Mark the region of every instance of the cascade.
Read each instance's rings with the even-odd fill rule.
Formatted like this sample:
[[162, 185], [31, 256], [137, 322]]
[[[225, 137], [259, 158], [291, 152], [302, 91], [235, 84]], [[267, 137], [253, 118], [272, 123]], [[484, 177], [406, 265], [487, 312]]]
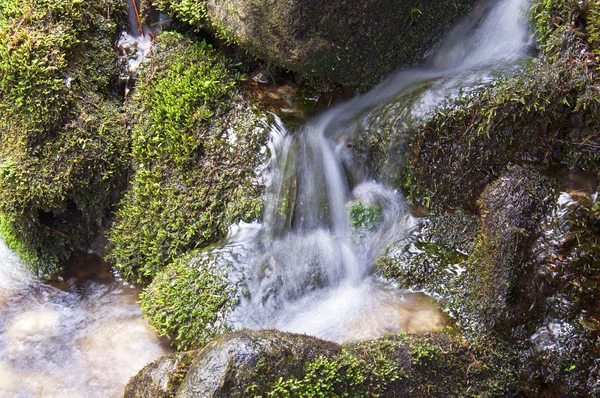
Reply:
[[[495, 75], [515, 68], [531, 53], [532, 39], [528, 29], [528, 0], [503, 0], [481, 4], [471, 16], [453, 29], [424, 66], [400, 71], [366, 94], [331, 109], [296, 131], [288, 132], [279, 120], [272, 129], [272, 168], [268, 179], [270, 189], [263, 224], [234, 228], [229, 244], [243, 247], [247, 255], [233, 261], [234, 274], [243, 280], [245, 292], [229, 320], [238, 328], [275, 328], [286, 331], [304, 333], [339, 342], [363, 338], [375, 338], [385, 333], [403, 331], [423, 331], [443, 325], [443, 319], [426, 300], [412, 292], [402, 291], [370, 275], [375, 263], [389, 245], [404, 238], [417, 221], [412, 217], [402, 195], [368, 178], [368, 173], [352, 158], [351, 139], [383, 106], [393, 100], [406, 102], [405, 120], [423, 118], [442, 102], [492, 81]], [[353, 212], [369, 225], [362, 225], [350, 216]]]

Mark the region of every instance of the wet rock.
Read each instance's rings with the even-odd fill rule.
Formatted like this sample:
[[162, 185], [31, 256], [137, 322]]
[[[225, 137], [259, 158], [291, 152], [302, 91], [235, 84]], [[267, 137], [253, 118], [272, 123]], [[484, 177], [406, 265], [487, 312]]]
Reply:
[[125, 388], [124, 398], [166, 398], [174, 396], [190, 366], [195, 354], [188, 352], [176, 353], [161, 358], [147, 365], [135, 376], [131, 379]]
[[174, 14], [185, 21], [205, 27], [204, 21], [209, 20], [209, 26], [221, 36], [229, 39], [259, 58], [294, 71], [325, 77], [334, 81], [364, 88], [372, 86], [384, 76], [401, 66], [410, 66], [419, 61], [453, 22], [468, 11], [474, 2], [469, 0], [453, 1], [451, 8], [441, 3], [407, 0], [329, 1], [324, 3], [314, 0], [277, 2], [264, 0], [254, 1], [245, 0], [205, 1], [160, 0], [154, 2], [163, 11]]
[[600, 294], [597, 288], [597, 283], [600, 273], [600, 248], [597, 237], [588, 221], [593, 205], [587, 196], [574, 196], [564, 192], [541, 223], [542, 234], [534, 245], [532, 262], [535, 273], [529, 284], [529, 290], [536, 293], [531, 312], [539, 315], [528, 326], [535, 325], [535, 331], [524, 327], [521, 337], [527, 341], [524, 356], [528, 365], [524, 373], [528, 380], [528, 388], [532, 395], [547, 393], [563, 396], [596, 396], [598, 392], [597, 372], [600, 361], [600, 340], [597, 335], [600, 328]]
[[241, 331], [224, 336], [210, 343], [198, 353], [198, 357], [188, 372], [177, 393], [177, 398], [206, 397], [241, 397], [245, 395], [247, 388], [256, 383], [275, 383], [280, 377], [287, 378], [302, 375], [310, 362], [322, 356], [331, 356], [340, 350], [338, 346], [309, 336], [296, 335], [266, 330], [268, 331]]
[[62, 264], [74, 250], [87, 248], [109, 214], [125, 182], [129, 160], [129, 137], [123, 128], [123, 116], [116, 84], [120, 70], [117, 51], [114, 44], [125, 15], [125, 3], [121, 1], [83, 2], [76, 0], [58, 2], [9, 0], [0, 10], [0, 51], [2, 80], [0, 87], [0, 234], [8, 245], [38, 274], [53, 274], [60, 270]]
[[480, 200], [481, 232], [476, 246], [467, 264], [467, 299], [473, 311], [479, 315], [480, 321], [488, 327], [508, 329], [526, 319], [529, 308], [534, 299], [527, 283], [534, 271], [531, 265], [527, 266], [533, 244], [541, 232], [539, 226], [542, 217], [554, 202], [556, 196], [554, 183], [533, 169], [526, 167], [515, 167], [486, 188]]
[[264, 182], [260, 177], [260, 171], [267, 160], [266, 142], [268, 138], [267, 117], [245, 99], [239, 85], [241, 76], [230, 62], [205, 42], [197, 42], [172, 32], [162, 34], [156, 41], [152, 59], [141, 67], [135, 95], [127, 102], [132, 140], [133, 166], [129, 187], [115, 217], [115, 222], [107, 235], [109, 241], [108, 256], [123, 278], [130, 281], [147, 283], [169, 264], [192, 249], [207, 246], [224, 237], [229, 226], [240, 221], [250, 222], [260, 217]]
[[[513, 371], [514, 359], [504, 347], [488, 340], [485, 345], [472, 346], [456, 334], [443, 332], [417, 337], [405, 334], [392, 335], [379, 340], [341, 346], [311, 337], [269, 330], [258, 331], [241, 331], [224, 336], [210, 343], [197, 354], [176, 394], [177, 398], [198, 397], [286, 396], [369, 396], [392, 397], [421, 393], [434, 397], [457, 396], [507, 396], [515, 391], [517, 377]], [[159, 368], [163, 362], [168, 373], [174, 357], [166, 357], [152, 365], [131, 381], [127, 397], [138, 397], [144, 386], [133, 382], [148, 377], [148, 372], [161, 372]], [[164, 380], [165, 374], [153, 374], [154, 380]]]

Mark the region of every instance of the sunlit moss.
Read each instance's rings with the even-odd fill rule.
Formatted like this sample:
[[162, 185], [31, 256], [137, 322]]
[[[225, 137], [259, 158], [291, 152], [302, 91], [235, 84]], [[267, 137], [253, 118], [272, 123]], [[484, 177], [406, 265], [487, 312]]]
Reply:
[[166, 33], [159, 38], [151, 61], [140, 70], [136, 92], [127, 106], [133, 139], [133, 159], [134, 167], [130, 188], [120, 205], [115, 224], [108, 236], [110, 242], [109, 255], [114, 265], [126, 279], [141, 282], [146, 281], [154, 276], [165, 266], [187, 251], [210, 244], [222, 238], [230, 225], [239, 220], [250, 221], [260, 216], [262, 185], [255, 171], [267, 154], [262, 150], [267, 136], [267, 128], [260, 114], [243, 101], [236, 87], [241, 77], [230, 64], [205, 42], [194, 42], [174, 33]]
[[113, 90], [119, 74], [118, 54], [114, 46], [124, 14], [124, 5], [119, 1], [86, 2], [79, 0], [61, 0], [55, 1], [33, 0], [22, 1], [6, 0], [0, 3], [0, 136], [0, 213], [3, 219], [0, 233], [8, 243], [31, 267], [34, 272], [44, 274], [54, 272], [73, 250], [85, 248], [100, 228], [109, 211], [113, 196], [123, 182], [128, 162], [128, 138], [123, 128], [123, 117]]

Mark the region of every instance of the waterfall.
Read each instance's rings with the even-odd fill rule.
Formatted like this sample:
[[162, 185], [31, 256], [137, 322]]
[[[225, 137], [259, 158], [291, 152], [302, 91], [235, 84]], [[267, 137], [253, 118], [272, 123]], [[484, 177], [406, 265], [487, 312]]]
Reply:
[[150, 55], [152, 46], [151, 29], [143, 25], [140, 16], [140, 0], [127, 0], [129, 30], [122, 32], [117, 46], [122, 50], [127, 60], [128, 72], [131, 76], [139, 67]]
[[[411, 97], [408, 113], [413, 117], [423, 117], [444, 101], [458, 95], [465, 86], [477, 87], [490, 82], [492, 72], [516, 65], [530, 54], [533, 39], [528, 30], [529, 6], [528, 0], [503, 0], [483, 3], [475, 9], [472, 15], [450, 32], [422, 67], [399, 71], [368, 93], [328, 111], [311, 123], [292, 133], [288, 132], [280, 121], [273, 127], [272, 168], [269, 178], [270, 190], [263, 224], [252, 234], [244, 235], [243, 246], [254, 253], [234, 266], [245, 278], [245, 294], [230, 320], [237, 327], [278, 329], [309, 334], [336, 341], [378, 337], [382, 334], [406, 329], [408, 308], [415, 300], [411, 295], [370, 276], [373, 266], [389, 245], [402, 239], [415, 224], [401, 195], [374, 181], [365, 180], [357, 165], [353, 164], [347, 145], [361, 125], [360, 116], [391, 101]], [[357, 204], [375, 220], [368, 227], [357, 225], [348, 215]]]

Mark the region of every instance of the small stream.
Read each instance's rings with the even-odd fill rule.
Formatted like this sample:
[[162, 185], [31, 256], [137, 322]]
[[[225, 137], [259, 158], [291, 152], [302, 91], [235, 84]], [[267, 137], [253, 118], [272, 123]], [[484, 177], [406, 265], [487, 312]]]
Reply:
[[125, 284], [111, 274], [109, 265], [96, 255], [83, 253], [75, 254], [68, 265], [64, 276], [53, 281], [43, 281], [30, 276], [14, 253], [0, 240], [0, 396], [20, 398], [54, 397], [59, 398], [81, 397], [98, 398], [121, 397], [125, 386], [129, 379], [148, 363], [170, 352], [168, 344], [160, 340], [143, 319], [137, 301], [140, 290]]
[[[269, 175], [270, 188], [262, 225], [241, 226], [231, 239], [232, 245], [243, 246], [248, 255], [233, 258], [234, 280], [242, 281], [245, 292], [229, 321], [238, 328], [270, 328], [311, 335], [338, 342], [377, 338], [385, 334], [403, 331], [422, 333], [442, 327], [447, 323], [439, 308], [421, 293], [401, 290], [388, 281], [372, 276], [377, 259], [393, 244], [405, 240], [419, 220], [412, 217], [403, 195], [368, 177], [370, 172], [353, 157], [352, 140], [378, 118], [383, 107], [392, 102], [402, 104], [403, 112], [395, 111], [400, 126], [422, 119], [443, 102], [490, 83], [499, 76], [519, 69], [530, 57], [533, 38], [529, 30], [529, 0], [501, 0], [481, 3], [472, 14], [450, 32], [423, 66], [399, 71], [369, 92], [325, 112], [306, 125], [289, 132], [280, 120], [272, 129], [272, 163]], [[361, 214], [357, 215], [371, 225], [357, 225], [351, 214], [358, 204]], [[401, 130], [395, 133], [402, 139]]]
[[[236, 328], [275, 328], [286, 331], [305, 333], [338, 342], [376, 338], [388, 333], [403, 331], [422, 333], [443, 327], [448, 322], [440, 308], [423, 293], [401, 290], [388, 281], [372, 276], [375, 263], [391, 244], [406, 238], [419, 221], [410, 214], [409, 207], [401, 194], [372, 179], [362, 165], [355, 163], [349, 144], [355, 135], [368, 126], [385, 104], [407, 98], [402, 122], [422, 118], [444, 101], [491, 82], [497, 75], [515, 70], [530, 55], [532, 38], [528, 30], [528, 0], [501, 0], [483, 2], [474, 13], [450, 33], [423, 67], [400, 71], [370, 92], [324, 113], [305, 126], [290, 132], [281, 122], [272, 127], [272, 166], [266, 178], [270, 186], [264, 220], [260, 223], [233, 226], [227, 244], [218, 251], [234, 253], [226, 260], [231, 266], [231, 282], [243, 284], [240, 303], [227, 320]], [[137, 301], [140, 290], [128, 285], [111, 274], [109, 265], [93, 254], [80, 253], [74, 256], [62, 277], [49, 281], [31, 277], [16, 256], [0, 240], [0, 397], [34, 398], [39, 397], [121, 397], [126, 382], [145, 365], [170, 351], [143, 320]], [[149, 52], [150, 38], [141, 39], [135, 29], [122, 36], [121, 48], [135, 47], [139, 56], [130, 61], [129, 67], [132, 72]], [[359, 203], [372, 219], [364, 225], [354, 225], [350, 212]]]

